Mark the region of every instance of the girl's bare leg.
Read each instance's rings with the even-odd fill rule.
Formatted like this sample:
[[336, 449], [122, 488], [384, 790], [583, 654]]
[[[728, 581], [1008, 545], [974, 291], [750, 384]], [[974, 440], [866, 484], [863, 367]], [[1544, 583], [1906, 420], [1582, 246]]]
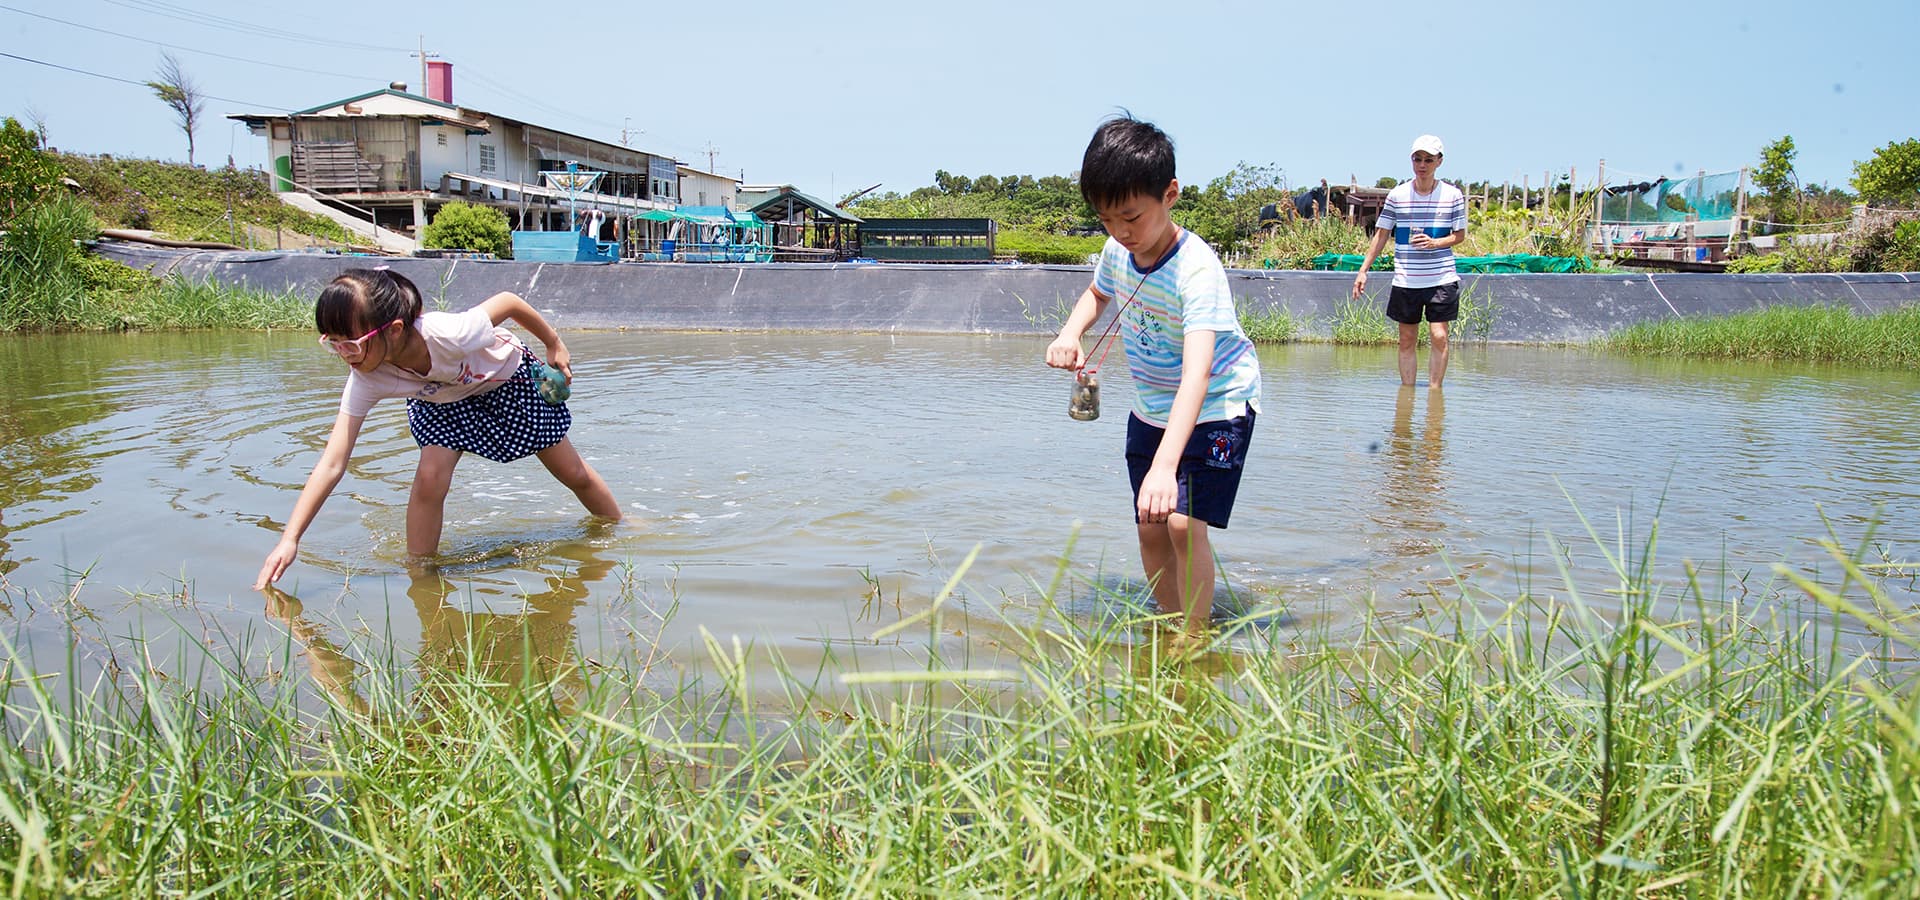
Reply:
[[621, 508], [606, 483], [588, 463], [581, 457], [568, 438], [563, 438], [560, 442], [538, 453], [537, 458], [558, 481], [574, 492], [590, 514], [613, 520], [622, 518]]

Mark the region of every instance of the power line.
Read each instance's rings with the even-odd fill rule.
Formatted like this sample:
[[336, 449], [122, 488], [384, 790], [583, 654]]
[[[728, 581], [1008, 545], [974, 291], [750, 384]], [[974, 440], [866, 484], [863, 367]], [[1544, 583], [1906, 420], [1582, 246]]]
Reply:
[[321, 37], [244, 22], [226, 17], [209, 14], [157, 0], [104, 0], [111, 4], [177, 20], [263, 37], [341, 48], [379, 52], [408, 52], [409, 48], [364, 44]]
[[[0, 56], [34, 64], [98, 78], [119, 82], [145, 88], [152, 88], [148, 82], [129, 79], [81, 69], [0, 51]], [[207, 94], [201, 94], [205, 98], [244, 106], [263, 107], [269, 109], [291, 109], [274, 104], [261, 104]]]
[[77, 23], [1, 4], [1, 9], [61, 24], [162, 47], [225, 59], [298, 72], [367, 81], [365, 76], [311, 69], [252, 59], [189, 47], [122, 33], [81, 23]]
[[518, 99], [528, 104], [580, 121], [607, 128], [610, 131], [617, 130], [618, 126], [569, 110], [558, 107], [531, 96], [512, 89], [477, 72], [474, 67], [463, 66], [460, 71], [461, 77], [471, 78], [484, 84], [499, 92]]

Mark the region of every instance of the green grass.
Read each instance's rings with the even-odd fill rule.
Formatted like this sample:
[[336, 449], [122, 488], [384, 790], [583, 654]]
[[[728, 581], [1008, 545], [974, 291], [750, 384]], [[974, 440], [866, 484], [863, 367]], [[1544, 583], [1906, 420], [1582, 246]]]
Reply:
[[0, 240], [0, 331], [81, 331], [299, 327], [312, 325], [311, 301], [290, 293], [272, 294], [209, 283], [193, 283], [178, 277], [158, 279], [119, 263], [85, 254], [80, 243], [98, 236], [98, 223], [84, 205], [69, 196], [57, 195], [20, 215]]
[[[1916, 574], [1829, 542], [1832, 578], [1817, 582], [1781, 565], [1720, 595], [1698, 574], [1673, 584], [1654, 579], [1649, 540], [1603, 547], [1614, 591], [1433, 596], [1410, 618], [1364, 613], [1358, 632], [1338, 635], [1279, 624], [1242, 650], [1175, 661], [1135, 623], [1104, 625], [1061, 614], [1049, 601], [1068, 579], [1065, 561], [1017, 631], [1011, 664], [953, 666], [935, 654], [898, 672], [839, 671], [752, 685], [739, 647], [707, 638], [707, 680], [663, 685], [646, 660], [552, 660], [519, 678], [459, 651], [417, 679], [382, 651], [334, 647], [297, 613], [286, 617], [293, 640], [265, 671], [212, 663], [163, 672], [138, 654], [90, 685], [55, 688], [75, 660], [37, 669], [6, 646], [0, 849], [10, 895], [449, 896], [990, 896], [1747, 897], [1902, 895], [1920, 876], [1920, 697], [1910, 668], [1888, 670], [1885, 660], [1920, 650], [1913, 609], [1895, 609], [1880, 580]], [[943, 591], [888, 630], [943, 635]], [[304, 683], [334, 699], [312, 714], [292, 702]]]
[[1828, 305], [1790, 306], [1781, 305], [1744, 313], [1638, 323], [1604, 337], [1600, 342], [1601, 348], [1618, 353], [1715, 359], [1808, 361], [1897, 368], [1920, 366], [1920, 304], [1871, 315], [1860, 315], [1845, 307]]
[[[76, 195], [107, 228], [153, 229], [175, 239], [227, 242], [243, 246], [272, 246], [272, 232], [277, 228], [345, 245], [357, 241], [335, 222], [288, 206], [273, 195], [267, 174], [258, 171], [215, 168], [201, 169], [182, 164], [148, 160], [62, 153], [55, 157], [63, 171], [80, 185]], [[248, 225], [255, 227], [254, 238], [248, 238]]]
[[1010, 255], [1023, 262], [1037, 264], [1083, 264], [1101, 251], [1105, 241], [1105, 236], [1073, 236], [1019, 228], [1004, 228], [996, 235], [996, 252], [1001, 255]]
[[1330, 328], [1329, 340], [1335, 344], [1356, 345], [1379, 344], [1397, 344], [1397, 326], [1386, 318], [1379, 303], [1364, 297], [1359, 299], [1343, 298], [1336, 305]]
[[1255, 310], [1246, 301], [1236, 298], [1240, 327], [1253, 343], [1286, 343], [1299, 340], [1311, 324], [1311, 317], [1296, 315], [1284, 307], [1269, 307]]

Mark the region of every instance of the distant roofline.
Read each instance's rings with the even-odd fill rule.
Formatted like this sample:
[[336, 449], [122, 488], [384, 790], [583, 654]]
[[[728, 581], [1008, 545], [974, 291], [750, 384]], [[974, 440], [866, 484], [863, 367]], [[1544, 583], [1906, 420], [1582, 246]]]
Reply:
[[380, 95], [390, 95], [421, 102], [458, 112], [461, 108], [455, 105], [424, 96], [389, 88], [383, 88], [348, 98], [334, 101], [292, 113], [290, 115], [308, 115], [327, 109], [354, 103]]
[[706, 176], [739, 184], [739, 179], [716, 172], [701, 170], [684, 164], [676, 163], [676, 168], [685, 172], [693, 174]]
[[[397, 90], [389, 87], [371, 91], [294, 112], [256, 113], [232, 113], [224, 117], [250, 124], [264, 122], [270, 119], [295, 118], [354, 103], [377, 96], [388, 95], [419, 102], [458, 113], [464, 111], [476, 113], [482, 117], [539, 129], [556, 134], [657, 159], [673, 160], [678, 168], [680, 162], [671, 155], [633, 147], [556, 128], [531, 121], [498, 114], [475, 108], [446, 103], [425, 96]], [[717, 178], [738, 182], [739, 181], [717, 173], [702, 173]], [[451, 118], [459, 124], [460, 119], [456, 116]]]

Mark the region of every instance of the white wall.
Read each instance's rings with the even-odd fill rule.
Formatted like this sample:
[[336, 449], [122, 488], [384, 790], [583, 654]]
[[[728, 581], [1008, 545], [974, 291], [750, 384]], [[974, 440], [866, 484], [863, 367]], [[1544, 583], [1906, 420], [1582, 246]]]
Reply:
[[[478, 175], [478, 171], [466, 168], [464, 159], [468, 140], [463, 129], [452, 125], [424, 125], [420, 126], [420, 150], [422, 174], [422, 187], [428, 190], [438, 190], [441, 175], [448, 172], [468, 172]], [[440, 136], [445, 136], [446, 146], [440, 146]]]
[[[680, 166], [679, 173], [681, 205], [725, 206], [730, 209], [737, 208], [737, 181]], [[703, 191], [706, 199], [700, 199]]]

